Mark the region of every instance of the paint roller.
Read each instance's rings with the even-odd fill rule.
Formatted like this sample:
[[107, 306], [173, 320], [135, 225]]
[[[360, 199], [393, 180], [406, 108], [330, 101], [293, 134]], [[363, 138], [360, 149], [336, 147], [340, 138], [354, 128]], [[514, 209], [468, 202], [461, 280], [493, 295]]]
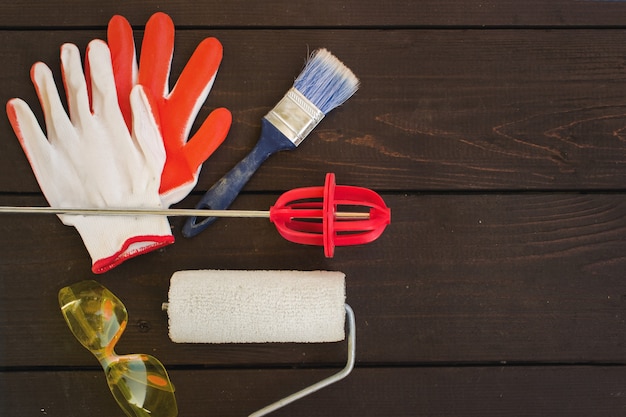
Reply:
[[335, 374], [267, 406], [249, 416], [256, 417], [265, 415], [346, 377], [352, 371], [355, 361], [355, 320], [353, 311], [345, 302], [345, 273], [330, 271], [271, 271], [198, 270], [194, 271], [178, 271], [171, 277], [168, 302], [163, 305], [169, 316], [169, 336], [174, 343], [322, 343], [342, 341], [347, 338], [348, 354], [346, 366]]

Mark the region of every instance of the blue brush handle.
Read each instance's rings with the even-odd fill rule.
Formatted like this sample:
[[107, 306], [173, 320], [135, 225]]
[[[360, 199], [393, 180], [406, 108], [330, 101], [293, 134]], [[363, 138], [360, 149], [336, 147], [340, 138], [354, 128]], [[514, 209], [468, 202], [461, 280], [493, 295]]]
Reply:
[[[223, 210], [228, 208], [254, 173], [269, 156], [279, 151], [296, 149], [296, 145], [286, 137], [267, 120], [263, 117], [260, 138], [255, 146], [248, 155], [208, 190], [195, 208], [202, 209]], [[199, 221], [196, 215], [188, 218], [182, 230], [183, 237], [194, 237], [204, 230], [218, 218], [216, 217], [206, 217]]]

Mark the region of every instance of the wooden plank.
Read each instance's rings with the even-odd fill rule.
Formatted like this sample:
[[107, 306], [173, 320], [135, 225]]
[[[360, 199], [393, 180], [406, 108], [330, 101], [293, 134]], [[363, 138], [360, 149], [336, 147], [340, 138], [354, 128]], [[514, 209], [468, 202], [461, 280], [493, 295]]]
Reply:
[[[320, 184], [326, 171], [337, 172], [339, 182], [387, 190], [559, 190], [622, 189], [626, 183], [624, 125], [624, 72], [622, 66], [626, 45], [618, 40], [626, 36], [624, 30], [580, 31], [574, 37], [569, 31], [427, 31], [415, 30], [381, 31], [371, 36], [360, 30], [343, 30], [340, 37], [328, 30], [267, 31], [183, 31], [178, 38], [172, 79], [176, 79], [187, 57], [201, 38], [215, 34], [223, 41], [226, 53], [215, 87], [198, 120], [203, 120], [212, 108], [223, 105], [231, 109], [235, 120], [228, 138], [204, 167], [197, 190], [205, 191], [249, 151], [257, 140], [261, 118], [285, 93], [300, 70], [307, 48], [325, 46], [335, 52], [362, 80], [362, 89], [342, 107], [332, 112], [296, 151], [276, 154], [261, 168], [245, 189], [251, 191], [282, 191], [300, 186]], [[0, 53], [4, 65], [0, 102], [19, 95], [35, 106], [36, 99], [28, 77], [30, 65], [39, 59], [57, 67], [59, 44], [70, 40], [84, 47], [89, 39], [104, 36], [103, 30], [46, 32], [44, 37], [25, 31], [0, 31], [0, 40], [5, 47]], [[0, 192], [38, 192], [38, 187], [6, 118], [0, 118]]]
[[[334, 259], [324, 258], [321, 248], [286, 243], [266, 219], [221, 220], [200, 237], [189, 240], [180, 236], [183, 218], [170, 221], [178, 242], [162, 250], [134, 259], [103, 275], [91, 274], [89, 258], [76, 231], [52, 216], [0, 214], [0, 415], [121, 416], [95, 358], [72, 337], [60, 314], [56, 296], [60, 287], [84, 279], [97, 279], [119, 296], [130, 310], [130, 323], [115, 349], [119, 353], [151, 352], [165, 363], [175, 383], [181, 416], [242, 416], [340, 369], [346, 357], [346, 344], [178, 345], [168, 340], [167, 315], [161, 309], [173, 271], [201, 268], [339, 270], [347, 274], [347, 299], [357, 317], [357, 369], [347, 379], [272, 415], [423, 416], [622, 416], [626, 407], [624, 392], [624, 270], [626, 266], [625, 127], [623, 19], [626, 1], [565, 0], [545, 1], [389, 1], [385, 2], [189, 1], [17, 0], [0, 4], [1, 103], [17, 95], [34, 105], [37, 101], [28, 76], [31, 64], [39, 59], [49, 63], [58, 77], [58, 50], [62, 42], [76, 42], [83, 51], [90, 38], [104, 37], [107, 20], [115, 13], [125, 14], [139, 31], [153, 11], [170, 12], [178, 28], [172, 81], [202, 37], [217, 36], [225, 46], [224, 62], [210, 98], [200, 112], [200, 121], [217, 105], [232, 109], [234, 124], [228, 139], [205, 166], [195, 193], [179, 205], [191, 208], [202, 193], [254, 146], [262, 117], [290, 86], [309, 50], [327, 46], [361, 77], [363, 87], [347, 104], [331, 113], [297, 151], [275, 155], [260, 169], [232, 208], [267, 209], [284, 190], [322, 183], [325, 172], [336, 172], [339, 183], [378, 189], [392, 209], [393, 221], [379, 241], [360, 247], [338, 249]], [[0, 205], [47, 205], [5, 117], [0, 117]]]
[[177, 24], [185, 26], [224, 27], [334, 27], [356, 26], [363, 27], [402, 26], [515, 26], [536, 26], [540, 25], [562, 27], [577, 25], [589, 26], [622, 25], [621, 15], [626, 11], [626, 6], [620, 1], [596, 1], [558, 0], [552, 1], [530, 0], [522, 3], [511, 0], [504, 1], [454, 0], [427, 0], [418, 2], [395, 0], [380, 2], [345, 0], [340, 2], [326, 1], [300, 1], [297, 5], [286, 0], [275, 0], [253, 3], [242, 0], [196, 2], [189, 0], [163, 1], [156, 5], [151, 0], [138, 0], [131, 2], [116, 0], [104, 2], [93, 0], [17, 0], [0, 4], [0, 27], [69, 27], [104, 26], [113, 14], [123, 14], [135, 25], [143, 25], [149, 16], [156, 11], [163, 11], [171, 15]]
[[[378, 241], [365, 246], [338, 248], [335, 258], [325, 259], [320, 247], [307, 247], [284, 241], [265, 219], [221, 220], [196, 239], [183, 239], [179, 233], [182, 219], [171, 220], [177, 242], [168, 248], [131, 260], [100, 277], [91, 274], [89, 258], [77, 233], [52, 216], [6, 215], [0, 218], [0, 277], [0, 353], [0, 367], [49, 366], [90, 366], [94, 359], [72, 338], [59, 312], [56, 295], [60, 287], [84, 279], [97, 279], [124, 300], [131, 315], [129, 327], [119, 343], [118, 352], [127, 353], [149, 350], [159, 354], [164, 362], [174, 365], [263, 365], [303, 363], [337, 364], [346, 359], [344, 343], [316, 345], [175, 345], [167, 338], [167, 317], [161, 310], [161, 302], [166, 301], [170, 275], [177, 270], [209, 269], [254, 269], [337, 270], [347, 273], [347, 300], [357, 314], [359, 361], [366, 364], [418, 363], [619, 363], [626, 362], [623, 271], [626, 264], [626, 202], [621, 194], [562, 194], [430, 195], [383, 195], [392, 210], [393, 222]], [[236, 202], [235, 208], [250, 209], [255, 204], [270, 205], [276, 195], [243, 195]], [[38, 204], [40, 199], [0, 197], [0, 204]], [[47, 355], [37, 354], [44, 344]]]
[[[421, 416], [456, 416], [463, 417], [521, 415], [532, 417], [551, 415], [565, 415], [573, 417], [620, 416], [626, 407], [626, 399], [623, 394], [624, 366], [600, 367], [505, 367], [476, 367], [358, 368], [344, 380], [274, 412], [272, 416], [362, 416], [367, 415], [408, 417]], [[334, 370], [297, 369], [293, 370], [226, 370], [174, 370], [169, 373], [176, 386], [179, 414], [190, 417], [221, 416], [243, 416], [331, 374]], [[4, 395], [0, 410], [3, 415], [102, 416], [123, 414], [109, 393], [102, 370], [86, 371], [0, 372], [0, 382]]]

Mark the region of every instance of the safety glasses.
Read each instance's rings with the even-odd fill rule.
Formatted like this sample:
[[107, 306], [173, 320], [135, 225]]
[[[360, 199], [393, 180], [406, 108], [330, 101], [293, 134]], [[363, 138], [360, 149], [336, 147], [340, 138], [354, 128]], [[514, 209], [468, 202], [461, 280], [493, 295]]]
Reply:
[[135, 354], [118, 356], [114, 351], [114, 347], [124, 330], [128, 320], [128, 314], [124, 305], [115, 295], [96, 281], [87, 280], [62, 288], [59, 292], [59, 303], [66, 322], [77, 340], [96, 357], [104, 369], [108, 385], [116, 401], [129, 417], [175, 417], [178, 413], [174, 392], [174, 388], [162, 363], [152, 356], [143, 354]]

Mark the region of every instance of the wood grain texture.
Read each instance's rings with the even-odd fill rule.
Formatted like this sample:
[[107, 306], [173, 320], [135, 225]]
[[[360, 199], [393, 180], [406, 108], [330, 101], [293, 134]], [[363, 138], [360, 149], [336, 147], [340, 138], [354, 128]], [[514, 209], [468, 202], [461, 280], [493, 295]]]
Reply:
[[[623, 269], [626, 264], [626, 201], [621, 195], [567, 194], [385, 196], [393, 212], [393, 221], [379, 241], [360, 247], [338, 248], [335, 259], [325, 259], [320, 247], [307, 247], [284, 241], [265, 219], [220, 220], [206, 234], [187, 240], [179, 235], [182, 218], [172, 220], [177, 242], [164, 250], [134, 259], [97, 279], [124, 300], [130, 313], [130, 325], [119, 345], [119, 351], [130, 353], [153, 347], [165, 363], [175, 365], [264, 365], [302, 363], [342, 363], [346, 350], [342, 343], [317, 346], [283, 345], [174, 345], [167, 338], [167, 317], [161, 310], [173, 271], [193, 269], [322, 269], [343, 271], [347, 276], [347, 301], [357, 313], [359, 364], [489, 363], [626, 363]], [[1, 284], [0, 299], [0, 331], [4, 336], [0, 366], [87, 366], [94, 361], [70, 335], [57, 307], [56, 293], [62, 286], [91, 277], [89, 259], [75, 230], [62, 224], [53, 216], [6, 215], [0, 219], [0, 232], [8, 241], [0, 267]], [[275, 196], [243, 196], [237, 200], [237, 208], [247, 208], [266, 199], [268, 206]], [[3, 198], [1, 203], [26, 204], [30, 199]], [[41, 345], [52, 339], [46, 355], [36, 355]], [[37, 288], [25, 293], [21, 288]]]
[[[196, 191], [206, 190], [252, 149], [259, 135], [261, 117], [286, 93], [299, 71], [308, 47], [328, 47], [362, 79], [362, 88], [345, 105], [331, 112], [297, 150], [277, 154], [265, 163], [245, 189], [251, 191], [279, 191], [319, 183], [326, 171], [336, 172], [339, 182], [386, 190], [623, 190], [625, 182], [626, 73], [624, 66], [626, 32], [621, 30], [579, 31], [574, 38], [569, 31], [381, 31], [366, 42], [360, 42], [362, 31], [343, 31], [340, 38], [329, 31], [255, 31], [254, 37], [247, 31], [183, 31], [178, 37], [172, 79], [173, 83], [199, 40], [214, 34], [224, 42], [225, 56], [216, 84], [199, 117], [200, 122], [216, 106], [225, 106], [233, 112], [234, 124], [225, 142], [204, 166]], [[69, 40], [84, 48], [90, 38], [105, 36], [103, 31], [49, 32], [43, 40], [27, 31], [9, 32], [0, 32], [0, 41], [7, 46], [0, 54], [5, 65], [0, 102], [15, 96], [24, 97], [39, 113], [37, 100], [28, 80], [29, 66], [38, 59], [49, 63], [59, 78], [58, 46]], [[6, 118], [0, 118], [0, 192], [38, 192], [39, 188]]]
[[[403, 417], [424, 416], [494, 417], [520, 415], [535, 417], [550, 415], [565, 415], [575, 417], [604, 416], [620, 416], [626, 407], [623, 388], [625, 380], [623, 367], [587, 367], [583, 366], [535, 367], [474, 367], [360, 368], [341, 381], [270, 415], [277, 416], [350, 416], [379, 415]], [[176, 370], [169, 372], [177, 388], [179, 415], [194, 417], [216, 416], [231, 417], [243, 416], [331, 374], [334, 369], [256, 370], [232, 370]], [[103, 373], [99, 370], [87, 371], [44, 371], [36, 375], [21, 372], [0, 374], [0, 385], [6, 395], [5, 410], [11, 415], [43, 415], [77, 417], [86, 415], [123, 415], [108, 391]], [[20, 401], [24, 391], [29, 392], [29, 401]]]
[[626, 10], [625, 2], [617, 0], [555, 0], [551, 1], [529, 0], [522, 3], [512, 0], [499, 1], [463, 0], [425, 0], [421, 1], [393, 0], [382, 2], [350, 0], [333, 1], [325, 0], [292, 2], [287, 0], [274, 0], [259, 2], [240, 0], [216, 1], [171, 0], [167, 1], [137, 0], [131, 2], [120, 0], [103, 1], [95, 0], [16, 0], [0, 4], [0, 27], [70, 27], [103, 26], [113, 14], [123, 14], [135, 25], [142, 25], [154, 11], [163, 11], [171, 15], [178, 24], [183, 26], [238, 27], [254, 28], [263, 27], [373, 27], [392, 26], [411, 27], [434, 26], [438, 27], [457, 26], [482, 27], [495, 26], [551, 26], [558, 27], [623, 25], [622, 15]]
[[[346, 344], [181, 345], [169, 342], [167, 316], [161, 309], [173, 271], [195, 269], [254, 269], [339, 270], [347, 274], [347, 301], [354, 309], [357, 322], [357, 368], [348, 378], [272, 415], [281, 416], [581, 416], [623, 416], [625, 409], [626, 198], [626, 58], [625, 1], [564, 0], [544, 1], [403, 1], [189, 1], [14, 0], [0, 3], [0, 102], [22, 96], [42, 118], [28, 72], [38, 59], [49, 64], [60, 84], [59, 47], [63, 42], [75, 42], [83, 52], [91, 38], [105, 38], [108, 19], [119, 12], [133, 24], [139, 42], [146, 19], [156, 11], [169, 12], [177, 26], [172, 85], [197, 44], [207, 36], [216, 36], [224, 46], [224, 59], [211, 94], [199, 113], [200, 122], [217, 106], [229, 107], [235, 119], [227, 140], [204, 166], [195, 192], [177, 206], [192, 208], [204, 192], [256, 144], [262, 116], [287, 92], [310, 50], [326, 46], [361, 78], [362, 88], [345, 105], [331, 112], [297, 150], [272, 156], [254, 176], [232, 208], [265, 210], [287, 189], [322, 184], [325, 172], [335, 172], [339, 184], [364, 186], [379, 191], [392, 210], [392, 223], [378, 241], [359, 247], [338, 248], [333, 259], [324, 258], [322, 249], [285, 242], [266, 219], [222, 219], [194, 240], [181, 237], [182, 218], [171, 218], [176, 244], [129, 261], [102, 276], [91, 274], [89, 257], [77, 232], [50, 215], [0, 215], [0, 416], [121, 416], [95, 358], [74, 339], [64, 322], [56, 299], [59, 288], [84, 279], [97, 279], [122, 299], [130, 314], [129, 324], [115, 349], [119, 354], [151, 353], [164, 362], [176, 385], [180, 416], [242, 416], [337, 371], [346, 360]], [[47, 205], [6, 117], [0, 117], [0, 205]]]

